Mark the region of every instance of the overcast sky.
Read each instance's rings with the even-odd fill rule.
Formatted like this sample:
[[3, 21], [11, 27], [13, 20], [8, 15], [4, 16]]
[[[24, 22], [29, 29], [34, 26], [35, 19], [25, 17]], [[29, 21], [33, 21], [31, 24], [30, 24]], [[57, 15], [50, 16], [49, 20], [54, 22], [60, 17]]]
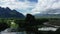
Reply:
[[43, 13], [41, 12], [46, 11], [50, 9], [60, 9], [60, 0], [0, 0], [0, 6], [2, 7], [6, 7], [4, 8], [9, 7], [11, 9], [15, 9], [19, 12], [24, 14], [24, 15], [28, 13], [32, 14]]

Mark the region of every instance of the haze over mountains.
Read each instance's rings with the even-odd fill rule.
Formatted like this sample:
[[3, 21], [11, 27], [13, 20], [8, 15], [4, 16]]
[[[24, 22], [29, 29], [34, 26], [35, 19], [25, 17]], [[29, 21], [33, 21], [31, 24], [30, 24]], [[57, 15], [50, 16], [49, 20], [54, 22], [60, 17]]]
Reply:
[[45, 11], [40, 12], [43, 14], [60, 14], [60, 9], [49, 9]]
[[20, 13], [15, 10], [12, 10], [7, 7], [8, 8], [4, 8], [0, 7], [0, 18], [24, 18], [25, 16], [24, 15]]
[[51, 10], [44, 11], [41, 13], [35, 14], [36, 19], [37, 18], [44, 17], [49, 18], [47, 17], [52, 18], [52, 17], [55, 18], [60, 18], [60, 9], [49, 9]]

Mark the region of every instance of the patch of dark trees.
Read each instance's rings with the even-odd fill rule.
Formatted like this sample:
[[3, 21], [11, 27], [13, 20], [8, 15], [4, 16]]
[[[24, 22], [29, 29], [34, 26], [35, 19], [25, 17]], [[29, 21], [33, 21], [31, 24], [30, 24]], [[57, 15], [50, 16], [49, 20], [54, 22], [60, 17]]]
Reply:
[[10, 27], [7, 23], [0, 23], [0, 32], [5, 30], [6, 29]]

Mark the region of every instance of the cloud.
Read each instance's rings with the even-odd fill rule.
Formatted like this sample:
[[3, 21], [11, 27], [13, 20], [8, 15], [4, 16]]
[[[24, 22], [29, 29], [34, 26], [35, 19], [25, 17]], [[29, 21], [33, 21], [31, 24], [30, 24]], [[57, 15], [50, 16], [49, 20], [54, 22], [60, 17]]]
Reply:
[[[49, 12], [48, 10], [53, 9], [59, 9], [60, 7], [60, 0], [38, 0], [37, 2], [32, 0], [0, 0], [0, 6], [2, 7], [6, 7], [4, 8], [9, 7], [11, 9], [15, 9], [21, 13], [25, 14], [24, 15], [28, 13], [33, 14], [42, 13], [46, 12], [45, 13], [48, 11]], [[32, 2], [31, 3], [31, 1], [32, 1]]]
[[27, 8], [28, 6], [28, 4], [24, 2], [23, 4], [23, 2], [19, 2], [18, 0], [18, 2], [15, 0], [7, 0], [9, 1], [5, 0], [0, 0], [0, 3], [4, 3], [1, 5], [0, 6], [4, 7], [8, 7], [12, 9], [18, 8], [23, 9]]
[[26, 0], [23, 0], [25, 2], [22, 2], [22, 0], [6, 0], [0, 0], [0, 6], [2, 7], [6, 7], [4, 8], [9, 7], [11, 9], [15, 9], [21, 13], [26, 14], [26, 13], [30, 13], [30, 9], [31, 10], [35, 7], [35, 3], [32, 3]]
[[19, 1], [24, 2], [26, 0], [16, 0]]
[[60, 14], [60, 9], [50, 9], [48, 10], [47, 10], [41, 13], [46, 14]]
[[27, 1], [34, 2], [38, 2], [38, 0], [29, 0]]
[[36, 13], [33, 14], [39, 13], [42, 13], [48, 11], [46, 10], [55, 9], [59, 9], [60, 7], [60, 0], [38, 0], [38, 5], [37, 3], [36, 7], [31, 11]]

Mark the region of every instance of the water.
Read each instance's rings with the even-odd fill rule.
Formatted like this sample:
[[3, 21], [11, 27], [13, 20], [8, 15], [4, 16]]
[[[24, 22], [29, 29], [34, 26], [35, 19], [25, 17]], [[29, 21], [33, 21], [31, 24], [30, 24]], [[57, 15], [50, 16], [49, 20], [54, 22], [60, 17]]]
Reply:
[[9, 28], [5, 29], [5, 30], [0, 32], [0, 34], [27, 34], [26, 31], [16, 32], [11, 32], [11, 28]]
[[43, 28], [38, 28], [39, 31], [55, 31], [59, 28], [47, 27], [41, 27]]
[[16, 32], [14, 29], [14, 32], [11, 32], [12, 29], [10, 28], [8, 28], [6, 29], [5, 30], [0, 32], [0, 34], [34, 34], [30, 32], [27, 33], [26, 31], [24, 31]]
[[[27, 34], [26, 31], [16, 32], [11, 32], [11, 28], [9, 28], [5, 29], [5, 30], [0, 32], [0, 34]], [[38, 28], [39, 31], [42, 31], [40, 30], [45, 31], [56, 31], [57, 29], [58, 28], [48, 27], [41, 27], [43, 28]], [[31, 32], [30, 34], [32, 34]]]
[[24, 32], [0, 32], [0, 34], [35, 34], [33, 33], [26, 33], [26, 31], [22, 31]]

